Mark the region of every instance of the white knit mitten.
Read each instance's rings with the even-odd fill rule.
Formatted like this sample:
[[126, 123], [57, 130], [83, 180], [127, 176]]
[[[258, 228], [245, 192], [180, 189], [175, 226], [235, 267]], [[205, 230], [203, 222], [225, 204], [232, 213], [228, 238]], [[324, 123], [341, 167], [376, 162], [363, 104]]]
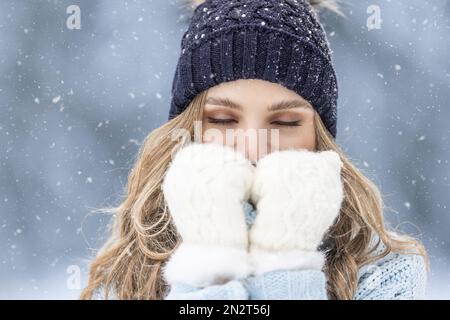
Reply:
[[198, 287], [202, 287], [217, 283], [223, 283], [234, 278], [245, 278], [251, 270], [248, 261], [248, 236], [243, 204], [249, 197], [253, 178], [254, 168], [251, 163], [241, 153], [236, 152], [233, 148], [215, 143], [191, 143], [178, 151], [167, 171], [162, 185], [162, 189], [170, 212], [177, 230], [181, 236], [181, 243], [168, 260], [164, 270], [164, 276], [169, 283], [179, 282]]
[[309, 151], [305, 149], [290, 149], [271, 153], [260, 159], [256, 169], [251, 194], [251, 198], [256, 205], [258, 213], [249, 234], [250, 248], [250, 257], [253, 264], [255, 274], [261, 274], [265, 272], [280, 269], [322, 269], [325, 259], [323, 253], [316, 251], [326, 231], [332, 224], [339, 213], [343, 197], [343, 187], [340, 176], [342, 161], [337, 153], [330, 150], [318, 152]]

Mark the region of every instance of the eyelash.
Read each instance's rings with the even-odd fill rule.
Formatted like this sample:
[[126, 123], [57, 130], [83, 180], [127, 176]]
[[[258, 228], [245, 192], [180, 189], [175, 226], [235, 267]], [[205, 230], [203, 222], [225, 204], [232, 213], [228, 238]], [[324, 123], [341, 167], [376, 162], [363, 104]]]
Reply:
[[210, 123], [222, 125], [228, 125], [236, 121], [232, 119], [222, 119], [208, 118], [209, 121], [208, 122]]
[[[220, 119], [208, 118], [210, 124], [211, 123], [221, 125], [227, 125], [238, 122], [232, 119]], [[301, 121], [282, 122], [283, 121], [276, 121], [272, 122], [272, 123], [277, 125], [289, 127], [294, 127], [301, 126]]]
[[289, 127], [294, 127], [301, 126], [301, 121], [282, 122], [280, 121], [275, 121], [271, 123], [273, 123], [277, 124], [277, 125]]

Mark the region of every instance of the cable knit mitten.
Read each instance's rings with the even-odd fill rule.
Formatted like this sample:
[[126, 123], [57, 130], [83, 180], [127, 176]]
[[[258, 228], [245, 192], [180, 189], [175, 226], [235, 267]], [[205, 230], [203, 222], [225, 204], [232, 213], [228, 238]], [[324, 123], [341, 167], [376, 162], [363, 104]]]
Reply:
[[290, 149], [270, 153], [258, 161], [251, 193], [251, 198], [256, 205], [258, 213], [249, 234], [250, 246], [250, 257], [254, 267], [254, 273], [258, 275], [268, 271], [283, 269], [322, 269], [325, 259], [323, 253], [316, 251], [323, 237], [327, 230], [338, 216], [343, 198], [343, 188], [340, 176], [342, 162], [336, 152], [330, 150], [318, 152], [314, 152], [303, 149]]
[[224, 283], [232, 279], [245, 278], [251, 270], [248, 261], [248, 236], [243, 204], [249, 197], [253, 178], [254, 168], [244, 156], [230, 147], [213, 143], [191, 143], [178, 151], [167, 171], [162, 185], [162, 189], [170, 212], [177, 230], [181, 236], [181, 243], [169, 259], [164, 269], [164, 276], [169, 283], [182, 283], [198, 287]]

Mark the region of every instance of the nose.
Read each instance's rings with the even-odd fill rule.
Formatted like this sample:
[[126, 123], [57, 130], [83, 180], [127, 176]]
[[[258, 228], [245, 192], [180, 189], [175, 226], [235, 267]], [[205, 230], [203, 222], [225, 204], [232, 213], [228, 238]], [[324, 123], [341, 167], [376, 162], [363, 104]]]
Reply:
[[256, 167], [258, 160], [268, 153], [267, 135], [264, 130], [260, 130], [252, 128], [248, 128], [244, 133], [244, 139], [238, 137], [235, 141], [235, 149], [239, 150], [251, 163], [252, 165]]

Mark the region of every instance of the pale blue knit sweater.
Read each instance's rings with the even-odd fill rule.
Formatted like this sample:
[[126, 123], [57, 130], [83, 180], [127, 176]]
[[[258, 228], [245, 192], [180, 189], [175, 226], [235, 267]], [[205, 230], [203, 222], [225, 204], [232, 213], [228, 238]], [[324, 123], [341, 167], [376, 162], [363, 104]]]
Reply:
[[[314, 270], [274, 270], [258, 276], [251, 276], [242, 280], [232, 280], [222, 285], [213, 285], [201, 288], [194, 287], [180, 283], [172, 284], [169, 294], [164, 299], [208, 300], [214, 299], [221, 300], [257, 300], [266, 299], [299, 300], [313, 299], [317, 300], [328, 299], [326, 289], [326, 277], [324, 271]], [[353, 299], [357, 300], [370, 299], [424, 299], [427, 279], [426, 268], [424, 260], [420, 255], [390, 253], [386, 257], [379, 259], [373, 263], [360, 268], [358, 275], [358, 286]], [[244, 206], [248, 228], [252, 225], [256, 214], [255, 208], [249, 203], [245, 201]], [[382, 250], [381, 246], [378, 250]]]

